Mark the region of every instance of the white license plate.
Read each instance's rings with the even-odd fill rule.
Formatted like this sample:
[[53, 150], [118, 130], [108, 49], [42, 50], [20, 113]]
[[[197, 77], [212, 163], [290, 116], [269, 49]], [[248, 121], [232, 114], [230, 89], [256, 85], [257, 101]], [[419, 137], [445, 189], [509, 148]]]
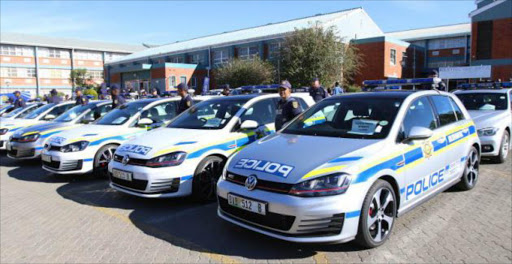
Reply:
[[115, 169], [113, 169], [112, 174], [113, 177], [128, 181], [132, 181], [132, 173], [130, 172], [123, 171]]
[[248, 199], [234, 195], [230, 194], [227, 195], [228, 200], [228, 204], [235, 207], [245, 210], [249, 211], [263, 215], [266, 215], [266, 204], [264, 203]]
[[51, 155], [43, 154], [41, 155], [42, 161], [47, 162], [52, 162], [52, 157]]

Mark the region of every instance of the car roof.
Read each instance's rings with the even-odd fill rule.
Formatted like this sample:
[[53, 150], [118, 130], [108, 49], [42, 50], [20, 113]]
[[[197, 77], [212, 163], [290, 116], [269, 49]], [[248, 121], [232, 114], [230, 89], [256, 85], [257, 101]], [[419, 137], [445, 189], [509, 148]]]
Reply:
[[463, 94], [480, 93], [506, 93], [512, 89], [472, 89], [468, 90], [458, 90], [453, 93], [459, 94]]
[[345, 98], [373, 98], [377, 97], [384, 98], [395, 98], [404, 99], [408, 97], [410, 95], [418, 92], [419, 91], [404, 90], [401, 90], [397, 91], [382, 91], [364, 92], [345, 94], [337, 96], [332, 96], [328, 98], [325, 99], [327, 100], [331, 100], [342, 97]]

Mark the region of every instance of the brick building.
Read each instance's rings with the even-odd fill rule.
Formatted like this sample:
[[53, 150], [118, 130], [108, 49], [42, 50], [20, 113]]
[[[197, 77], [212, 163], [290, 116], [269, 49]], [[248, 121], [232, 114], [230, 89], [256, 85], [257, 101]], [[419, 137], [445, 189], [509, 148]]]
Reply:
[[496, 80], [498, 79], [507, 80], [512, 77], [512, 0], [476, 0], [477, 8], [469, 14], [471, 18], [471, 32], [472, 36], [471, 41], [471, 65], [491, 65], [492, 79]]
[[0, 40], [0, 88], [2, 93], [8, 93], [17, 90], [30, 91], [32, 95], [41, 95], [46, 94], [53, 89], [70, 94], [73, 86], [70, 80], [70, 72], [74, 69], [86, 69], [93, 82], [100, 85], [104, 80], [103, 68], [105, 63], [125, 56], [133, 52], [143, 50], [144, 46], [129, 45], [62, 38], [55, 38], [13, 33], [6, 33], [2, 32]]

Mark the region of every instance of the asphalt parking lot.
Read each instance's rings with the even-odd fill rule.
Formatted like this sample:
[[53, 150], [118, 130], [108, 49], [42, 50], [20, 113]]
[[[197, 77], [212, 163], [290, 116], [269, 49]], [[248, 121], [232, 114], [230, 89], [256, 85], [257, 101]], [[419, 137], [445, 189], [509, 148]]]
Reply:
[[219, 219], [216, 215], [216, 204], [197, 205], [188, 199], [153, 200], [130, 197], [110, 189], [106, 180], [85, 176], [56, 176], [41, 169], [38, 161], [15, 162], [5, 157], [5, 152], [0, 152], [1, 165], [0, 170], [1, 211], [0, 234], [1, 263], [52, 263], [63, 262], [86, 263], [110, 262], [135, 263], [160, 262], [199, 263], [309, 263], [370, 262], [439, 262], [512, 263], [512, 165], [510, 156], [506, 163], [497, 165], [487, 162], [482, 165], [479, 184], [472, 192], [448, 190], [402, 217], [396, 223], [392, 237], [383, 247], [364, 251], [352, 243], [337, 245], [303, 245], [289, 243], [269, 238], [234, 226]]

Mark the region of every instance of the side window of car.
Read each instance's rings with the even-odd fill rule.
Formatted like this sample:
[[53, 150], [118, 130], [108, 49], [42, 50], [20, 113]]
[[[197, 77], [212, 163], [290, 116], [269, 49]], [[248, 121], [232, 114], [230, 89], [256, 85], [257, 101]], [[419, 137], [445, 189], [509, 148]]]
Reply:
[[455, 112], [449, 99], [450, 98], [446, 96], [436, 95], [435, 96], [431, 96], [433, 103], [438, 115], [440, 123], [441, 126], [448, 125], [457, 121], [457, 118]]
[[259, 126], [275, 122], [276, 110], [276, 105], [274, 99], [265, 99], [255, 103], [248, 109], [244, 113], [241, 118], [242, 123], [246, 120], [253, 120], [257, 122]]
[[57, 117], [66, 111], [74, 106], [73, 104], [68, 104], [64, 105], [58, 106], [52, 109], [46, 116], [51, 115], [55, 115], [53, 116]]
[[437, 121], [434, 112], [430, 103], [427, 97], [422, 97], [417, 99], [408, 107], [407, 112], [404, 118], [403, 125], [403, 130], [404, 136], [409, 135], [410, 131], [413, 127], [422, 127], [427, 128], [433, 130], [437, 128]]
[[458, 121], [466, 119], [465, 118], [462, 112], [462, 111], [455, 101], [454, 102], [453, 98], [449, 98], [449, 100], [455, 112]]
[[304, 99], [297, 97], [292, 97], [294, 98], [298, 101], [301, 107], [304, 111], [309, 108], [309, 107], [305, 101], [304, 100]]

